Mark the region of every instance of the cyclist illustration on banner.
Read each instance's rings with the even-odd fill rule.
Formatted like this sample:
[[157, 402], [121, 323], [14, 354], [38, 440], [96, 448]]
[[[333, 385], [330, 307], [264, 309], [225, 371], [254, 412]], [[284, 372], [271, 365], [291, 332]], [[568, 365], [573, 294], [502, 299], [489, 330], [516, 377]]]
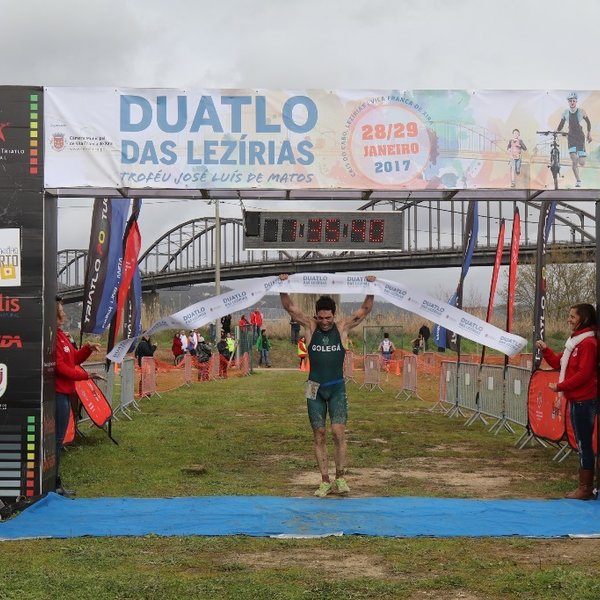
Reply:
[[560, 173], [561, 164], [560, 163], [560, 152], [559, 145], [557, 140], [558, 136], [563, 136], [568, 135], [564, 132], [558, 131], [537, 131], [538, 134], [546, 136], [553, 136], [550, 145], [550, 162], [548, 166], [552, 174], [554, 185], [554, 189], [558, 191], [558, 180]]
[[514, 128], [512, 134], [512, 138], [509, 140], [507, 148], [511, 157], [509, 165], [510, 165], [511, 187], [516, 187], [516, 177], [521, 174], [522, 158], [522, 152], [527, 151], [527, 148], [520, 136], [520, 129]]
[[[587, 155], [586, 151], [585, 142], [592, 143], [591, 130], [591, 122], [585, 110], [577, 107], [578, 96], [576, 92], [570, 92], [567, 97], [568, 107], [563, 113], [561, 120], [557, 127], [557, 131], [561, 132], [566, 123], [568, 126], [568, 140], [569, 152], [572, 163], [572, 167], [576, 180], [575, 187], [581, 187], [581, 178], [579, 168], [585, 166], [585, 160]], [[583, 132], [582, 122], [585, 122], [587, 127], [587, 135]]]

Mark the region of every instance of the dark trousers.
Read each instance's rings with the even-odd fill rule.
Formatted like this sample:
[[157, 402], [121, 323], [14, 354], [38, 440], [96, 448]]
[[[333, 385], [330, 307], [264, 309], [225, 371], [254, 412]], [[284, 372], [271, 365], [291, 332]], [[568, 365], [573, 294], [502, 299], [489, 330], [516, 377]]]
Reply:
[[595, 459], [592, 440], [596, 410], [596, 400], [588, 400], [586, 401], [569, 401], [570, 416], [576, 440], [577, 442], [581, 469], [594, 470]]

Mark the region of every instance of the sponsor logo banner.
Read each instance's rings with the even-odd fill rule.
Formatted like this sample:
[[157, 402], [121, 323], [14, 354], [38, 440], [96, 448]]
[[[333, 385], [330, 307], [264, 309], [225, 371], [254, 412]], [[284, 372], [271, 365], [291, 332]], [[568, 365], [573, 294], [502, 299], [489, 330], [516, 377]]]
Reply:
[[10, 297], [4, 294], [0, 294], [0, 319], [7, 318], [14, 318], [18, 317], [21, 309], [21, 303], [19, 298]]
[[[577, 116], [570, 119], [569, 91], [401, 90], [210, 90], [50, 87], [45, 90], [45, 181], [47, 187], [186, 188], [343, 189], [500, 189], [514, 187], [525, 189], [554, 189], [549, 165], [553, 130], [561, 129], [565, 136], [558, 135], [561, 156], [569, 157], [569, 148], [575, 144], [588, 154], [582, 186], [591, 190], [600, 188], [600, 155], [584, 145], [595, 114], [600, 114], [600, 91], [577, 91]], [[577, 180], [566, 168], [560, 187], [574, 188]]]
[[21, 233], [19, 228], [4, 228], [0, 230], [0, 287], [19, 287], [21, 284], [21, 266], [22, 262], [21, 251]]

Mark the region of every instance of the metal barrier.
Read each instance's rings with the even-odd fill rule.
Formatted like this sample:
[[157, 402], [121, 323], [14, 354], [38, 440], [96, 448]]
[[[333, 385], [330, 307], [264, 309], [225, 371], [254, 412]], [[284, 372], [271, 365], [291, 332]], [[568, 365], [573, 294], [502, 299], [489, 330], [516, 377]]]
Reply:
[[356, 379], [354, 377], [354, 353], [350, 351], [347, 351], [344, 358], [343, 371], [345, 382], [347, 383], [350, 381], [357, 383]]
[[531, 372], [530, 368], [509, 366], [507, 370], [506, 385], [506, 394], [505, 415], [507, 420], [523, 427], [526, 427], [528, 422], [527, 397], [529, 382], [531, 376]]
[[[480, 410], [483, 415], [502, 420], [504, 414], [503, 405], [504, 371], [503, 367], [495, 365], [483, 365], [481, 372]], [[496, 426], [498, 424], [493, 424], [492, 431]]]
[[119, 404], [114, 411], [114, 418], [118, 420], [118, 414], [120, 413], [131, 421], [132, 418], [128, 408], [132, 407], [140, 412], [140, 408], [135, 399], [135, 359], [130, 357], [126, 357], [121, 365], [120, 374], [121, 381], [120, 390], [120, 400]]
[[402, 387], [395, 397], [397, 399], [401, 396], [405, 399], [415, 396], [416, 398], [421, 399], [417, 392], [417, 357], [414, 355], [406, 355], [403, 360], [402, 375]]
[[[431, 408], [450, 406], [446, 411], [447, 415], [463, 414], [459, 410], [463, 408], [474, 411], [465, 424], [471, 424], [478, 414], [497, 419], [489, 430], [496, 434], [503, 428], [515, 434], [511, 424], [527, 427], [527, 395], [530, 373], [528, 369], [509, 365], [505, 370], [503, 366], [485, 364], [481, 366], [476, 364], [464, 363], [457, 364], [451, 361], [443, 361], [439, 385], [439, 398], [437, 404]], [[479, 396], [476, 402], [478, 389]]]
[[369, 392], [377, 388], [381, 391], [383, 391], [380, 385], [381, 379], [381, 358], [379, 354], [368, 354], [364, 356], [364, 381], [360, 388], [367, 387]]
[[141, 398], [145, 397], [149, 398], [154, 395], [158, 395], [156, 378], [156, 368], [155, 359], [152, 357], [142, 357], [141, 362], [141, 375], [139, 391], [139, 395]]
[[435, 405], [431, 407], [430, 412], [435, 411], [438, 407], [444, 414], [450, 409], [445, 405], [454, 405], [456, 394], [456, 363], [449, 361], [442, 361], [440, 368], [440, 375], [438, 393], [438, 400]]
[[[475, 414], [479, 414], [477, 397], [480, 368], [478, 364], [471, 362], [461, 362], [458, 367], [458, 394], [455, 409], [447, 412], [448, 416], [453, 416], [459, 414], [465, 416], [461, 409], [466, 409], [471, 411]], [[467, 422], [469, 424], [470, 418]]]

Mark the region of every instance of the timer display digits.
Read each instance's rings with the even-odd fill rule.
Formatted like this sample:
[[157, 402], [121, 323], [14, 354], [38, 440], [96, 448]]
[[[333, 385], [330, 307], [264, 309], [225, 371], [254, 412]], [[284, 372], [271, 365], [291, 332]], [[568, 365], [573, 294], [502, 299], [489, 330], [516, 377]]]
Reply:
[[340, 219], [335, 219], [331, 218], [325, 220], [325, 241], [329, 243], [337, 243], [340, 238], [340, 225], [341, 227]]
[[282, 242], [293, 242], [296, 240], [297, 228], [297, 223], [298, 223], [296, 219], [283, 219], [282, 228]]
[[351, 242], [364, 242], [366, 238], [366, 223], [367, 223], [365, 219], [356, 219], [352, 221], [351, 236]]
[[279, 223], [277, 219], [266, 219], [264, 229], [264, 238], [265, 242], [276, 242], [278, 238], [278, 227]]
[[312, 243], [321, 242], [322, 234], [322, 224], [323, 220], [319, 218], [312, 218], [308, 220], [308, 229], [307, 242]]
[[402, 248], [404, 215], [400, 212], [344, 212], [332, 213], [320, 212], [314, 213], [261, 211], [245, 211], [244, 216], [245, 225], [244, 238], [244, 248], [249, 249], [320, 249], [365, 250]]

